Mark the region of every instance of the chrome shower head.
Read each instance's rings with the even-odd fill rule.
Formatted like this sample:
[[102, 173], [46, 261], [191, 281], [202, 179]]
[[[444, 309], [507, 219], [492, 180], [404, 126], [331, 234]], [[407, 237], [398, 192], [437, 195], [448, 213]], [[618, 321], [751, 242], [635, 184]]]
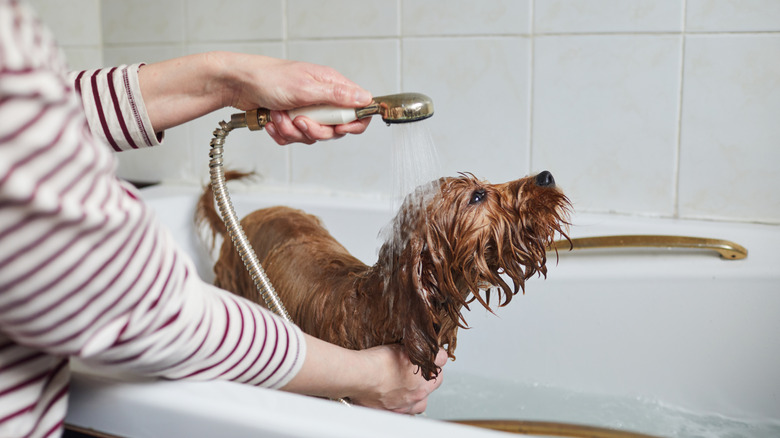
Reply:
[[378, 114], [384, 121], [389, 124], [413, 122], [423, 120], [432, 116], [434, 111], [432, 99], [424, 94], [418, 93], [400, 93], [397, 94], [375, 97], [371, 105], [355, 110], [358, 119]]

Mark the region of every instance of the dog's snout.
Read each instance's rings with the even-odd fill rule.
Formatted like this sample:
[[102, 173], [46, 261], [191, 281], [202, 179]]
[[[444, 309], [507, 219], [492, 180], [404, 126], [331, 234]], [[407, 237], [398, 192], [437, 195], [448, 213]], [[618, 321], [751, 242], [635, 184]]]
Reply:
[[535, 179], [536, 185], [543, 187], [555, 186], [555, 181], [552, 174], [547, 170], [541, 172], [537, 175]]

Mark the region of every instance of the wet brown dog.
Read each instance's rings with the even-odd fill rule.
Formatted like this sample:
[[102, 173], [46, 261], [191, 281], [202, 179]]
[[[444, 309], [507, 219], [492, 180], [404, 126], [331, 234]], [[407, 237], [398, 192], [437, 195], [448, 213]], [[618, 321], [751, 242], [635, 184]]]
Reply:
[[[377, 264], [369, 267], [354, 257], [328, 233], [317, 217], [286, 207], [274, 207], [255, 211], [242, 219], [241, 223], [266, 273], [293, 320], [308, 334], [350, 349], [363, 349], [383, 344], [400, 343], [413, 363], [430, 379], [438, 374], [434, 359], [439, 348], [444, 347], [453, 358], [458, 328], [466, 325], [460, 310], [475, 299], [488, 309], [491, 289], [495, 290], [501, 305], [507, 304], [533, 274], [546, 275], [546, 250], [557, 234], [564, 236], [571, 203], [557, 187], [551, 173], [546, 172], [502, 184], [487, 184], [470, 175], [443, 178], [431, 184], [434, 189], [420, 190], [408, 196], [392, 224], [388, 241], [381, 247]], [[216, 285], [264, 305], [229, 238], [224, 240], [215, 268]], [[225, 228], [214, 206], [211, 189], [206, 188], [198, 204], [197, 222], [208, 224], [214, 234], [226, 235]], [[228, 172], [228, 179], [242, 178], [245, 174]]]

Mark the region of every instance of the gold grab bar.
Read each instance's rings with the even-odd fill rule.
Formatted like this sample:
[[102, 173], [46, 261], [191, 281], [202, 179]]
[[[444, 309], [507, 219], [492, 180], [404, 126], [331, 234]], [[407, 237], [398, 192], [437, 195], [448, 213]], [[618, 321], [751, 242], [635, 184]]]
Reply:
[[567, 240], [560, 240], [553, 243], [549, 249], [562, 251], [570, 249], [620, 248], [643, 247], [668, 248], [687, 248], [711, 250], [718, 252], [723, 259], [730, 260], [738, 260], [746, 258], [748, 253], [747, 249], [740, 245], [730, 241], [718, 239], [667, 235], [616, 235], [610, 236], [587, 237], [571, 239], [571, 243]]

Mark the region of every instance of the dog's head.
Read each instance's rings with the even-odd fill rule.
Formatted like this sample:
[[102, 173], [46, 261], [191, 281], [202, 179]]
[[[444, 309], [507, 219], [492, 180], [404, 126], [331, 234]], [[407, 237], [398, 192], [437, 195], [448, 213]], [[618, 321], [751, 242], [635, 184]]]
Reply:
[[386, 286], [410, 294], [401, 300], [408, 301], [406, 320], [410, 326], [403, 328], [403, 342], [413, 363], [420, 365], [425, 376], [435, 376], [438, 371], [432, 363], [439, 346], [445, 346], [452, 358], [456, 344], [457, 329], [466, 325], [460, 310], [475, 299], [488, 309], [492, 290], [497, 292], [500, 306], [506, 305], [517, 292], [524, 290], [525, 280], [536, 274], [546, 275], [547, 249], [558, 234], [564, 237], [571, 203], [556, 186], [552, 174], [546, 172], [502, 184], [489, 184], [467, 173], [455, 178], [442, 178], [430, 187], [422, 187], [407, 197], [392, 225], [393, 235], [380, 251], [380, 264], [395, 272], [387, 277], [393, 279]]

